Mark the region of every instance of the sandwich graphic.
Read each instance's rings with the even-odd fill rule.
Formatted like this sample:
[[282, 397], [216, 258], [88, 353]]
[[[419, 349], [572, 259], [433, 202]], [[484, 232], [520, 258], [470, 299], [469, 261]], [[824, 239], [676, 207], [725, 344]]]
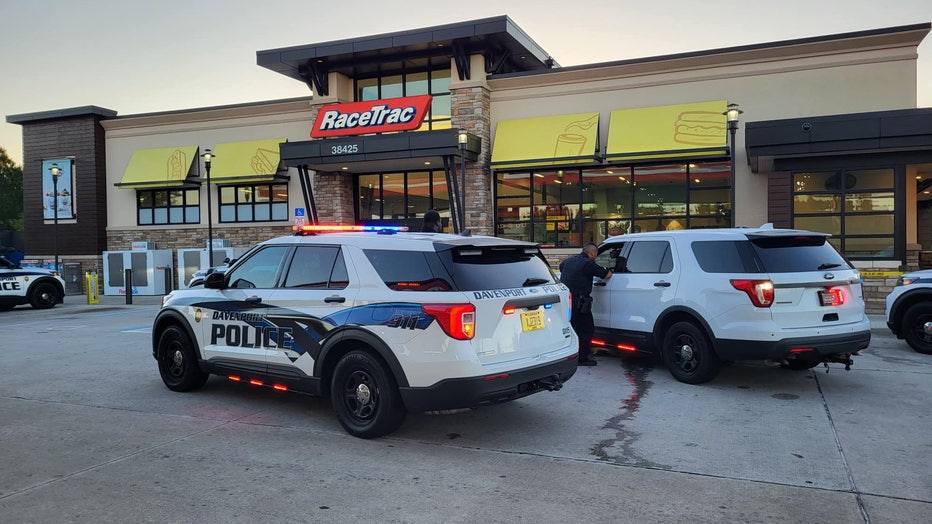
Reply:
[[679, 114], [675, 123], [674, 142], [693, 145], [704, 145], [711, 146], [722, 145], [726, 130], [724, 115], [715, 112], [699, 111], [684, 111]]
[[166, 169], [167, 167], [167, 180], [175, 180], [184, 179], [187, 174], [187, 165], [185, 152], [177, 149], [172, 152], [167, 161]]
[[272, 160], [280, 154], [276, 151], [262, 148], [258, 148], [251, 159], [251, 167], [254, 171], [255, 174], [275, 174], [277, 171], [277, 161]]

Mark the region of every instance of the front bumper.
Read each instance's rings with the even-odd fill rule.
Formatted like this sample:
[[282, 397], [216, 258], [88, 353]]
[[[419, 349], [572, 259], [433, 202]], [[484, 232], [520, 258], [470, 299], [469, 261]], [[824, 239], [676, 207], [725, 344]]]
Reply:
[[542, 391], [559, 389], [565, 381], [573, 376], [577, 368], [576, 355], [569, 358], [538, 366], [507, 372], [484, 376], [443, 380], [429, 387], [412, 387], [400, 388], [400, 392], [407, 410], [413, 412], [432, 411], [467, 408], [509, 401]]
[[[727, 360], [784, 360], [791, 356], [798, 357], [815, 357], [822, 358], [837, 354], [854, 353], [861, 349], [867, 348], [871, 338], [871, 331], [869, 330], [833, 335], [790, 338], [772, 342], [762, 341], [733, 340], [721, 339], [715, 340], [715, 350], [720, 359]], [[812, 350], [798, 353], [791, 353], [792, 349], [810, 348]]]

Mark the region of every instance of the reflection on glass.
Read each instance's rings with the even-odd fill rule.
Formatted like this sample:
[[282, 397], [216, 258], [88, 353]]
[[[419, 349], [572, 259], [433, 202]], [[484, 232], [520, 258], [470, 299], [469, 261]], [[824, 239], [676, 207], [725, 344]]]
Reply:
[[837, 213], [840, 208], [840, 196], [836, 194], [798, 194], [793, 197], [794, 203], [794, 212], [799, 214], [818, 213]]
[[404, 179], [404, 174], [400, 173], [383, 174], [382, 185], [382, 208], [383, 218], [400, 219], [406, 217]]
[[407, 175], [407, 193], [408, 199], [407, 210], [405, 214], [406, 218], [412, 218], [422, 216], [426, 211], [430, 209], [430, 172], [409, 172]]
[[895, 207], [895, 201], [893, 192], [885, 193], [881, 193], [850, 193], [845, 195], [845, 212], [862, 212], [883, 211], [892, 212]]
[[883, 234], [892, 235], [894, 231], [894, 216], [890, 214], [882, 215], [847, 215], [845, 218], [845, 231], [846, 235], [870, 234], [873, 235]]
[[846, 255], [850, 257], [867, 258], [894, 258], [893, 237], [877, 238], [867, 238], [847, 237], [844, 242]]
[[531, 237], [530, 224], [526, 222], [521, 223], [502, 223], [498, 224], [498, 230], [496, 236], [504, 238], [508, 238], [525, 241], [531, 241]]
[[837, 215], [833, 216], [826, 216], [804, 217], [796, 216], [793, 220], [793, 228], [819, 232], [837, 235], [841, 235], [841, 217]]
[[359, 208], [358, 215], [361, 220], [381, 219], [381, 209], [380, 205], [381, 201], [380, 179], [379, 175], [362, 175], [358, 177], [359, 196]]

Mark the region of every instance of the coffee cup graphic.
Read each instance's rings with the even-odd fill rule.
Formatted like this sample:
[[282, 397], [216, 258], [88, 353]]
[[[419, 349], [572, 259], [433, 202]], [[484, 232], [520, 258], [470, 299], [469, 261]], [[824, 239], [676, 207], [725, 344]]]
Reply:
[[[557, 136], [554, 149], [554, 159], [564, 159], [582, 156], [587, 149], [588, 137], [578, 131], [588, 131], [594, 126], [598, 125], [599, 114], [595, 114], [590, 117], [585, 119], [572, 122], [566, 125], [563, 132]], [[553, 163], [561, 162], [558, 160]]]

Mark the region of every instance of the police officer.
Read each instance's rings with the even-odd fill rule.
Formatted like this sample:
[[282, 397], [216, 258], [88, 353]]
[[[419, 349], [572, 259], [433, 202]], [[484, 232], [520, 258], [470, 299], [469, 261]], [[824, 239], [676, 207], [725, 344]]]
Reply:
[[591, 312], [592, 296], [592, 278], [596, 276], [606, 280], [610, 279], [613, 274], [612, 270], [604, 268], [594, 261], [597, 254], [597, 246], [590, 242], [584, 246], [581, 253], [563, 260], [559, 266], [561, 273], [560, 279], [569, 289], [571, 293], [573, 310], [571, 316], [571, 324], [579, 338], [579, 347], [578, 366], [594, 366], [598, 363], [591, 358], [591, 339], [594, 333], [594, 320]]
[[435, 209], [429, 209], [424, 216], [424, 220], [421, 232], [432, 232], [430, 233], [442, 232], [442, 226], [440, 214]]

